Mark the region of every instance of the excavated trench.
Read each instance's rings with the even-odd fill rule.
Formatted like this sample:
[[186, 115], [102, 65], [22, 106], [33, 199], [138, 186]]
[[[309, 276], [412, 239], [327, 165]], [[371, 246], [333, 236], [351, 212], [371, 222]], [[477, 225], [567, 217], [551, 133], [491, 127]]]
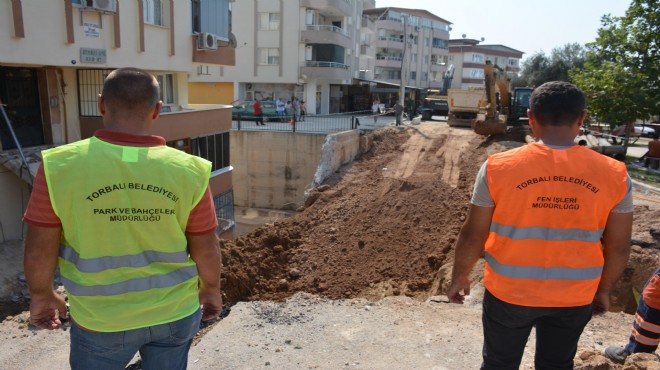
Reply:
[[[524, 144], [524, 129], [485, 139], [466, 129], [453, 129], [444, 125], [430, 124], [403, 128], [389, 128], [373, 133], [373, 148], [354, 162], [338, 171], [308, 197], [304, 210], [287, 219], [259, 227], [250, 233], [234, 240], [221, 240], [221, 251], [223, 259], [223, 290], [226, 305], [249, 300], [282, 300], [300, 291], [321, 295], [334, 299], [361, 297], [375, 300], [392, 295], [403, 295], [423, 299], [446, 292], [453, 262], [453, 247], [460, 228], [466, 218], [474, 178], [480, 166], [489, 154]], [[634, 312], [633, 288], [639, 289], [660, 263], [658, 252], [660, 248], [660, 204], [658, 200], [648, 199], [635, 207], [632, 254], [628, 266], [613, 292], [612, 311]], [[2, 303], [1, 317], [15, 314], [26, 309], [25, 301]], [[476, 284], [480, 282], [483, 266], [482, 260], [476, 267], [471, 279]]]

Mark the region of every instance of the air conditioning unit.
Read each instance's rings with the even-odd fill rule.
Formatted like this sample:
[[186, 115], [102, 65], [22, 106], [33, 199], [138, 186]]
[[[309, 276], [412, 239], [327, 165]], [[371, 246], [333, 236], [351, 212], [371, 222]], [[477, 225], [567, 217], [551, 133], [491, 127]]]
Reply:
[[197, 48], [200, 50], [217, 50], [218, 46], [217, 37], [215, 34], [204, 32], [200, 32], [197, 37]]
[[95, 10], [101, 12], [116, 13], [117, 11], [117, 0], [86, 0], [86, 5], [87, 9]]

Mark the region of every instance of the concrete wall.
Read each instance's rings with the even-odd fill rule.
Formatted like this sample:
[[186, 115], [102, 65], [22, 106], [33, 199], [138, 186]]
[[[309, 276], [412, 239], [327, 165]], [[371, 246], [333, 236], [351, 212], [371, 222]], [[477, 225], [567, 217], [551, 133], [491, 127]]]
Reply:
[[313, 185], [315, 178], [319, 178], [319, 168], [323, 169], [322, 173], [331, 174], [342, 165], [351, 162], [359, 152], [359, 132], [349, 131], [330, 135], [269, 132], [231, 131], [231, 164], [233, 168], [234, 204], [239, 207], [294, 210], [303, 205], [305, 191]]
[[15, 174], [2, 165], [0, 165], [0, 193], [3, 199], [0, 208], [0, 243], [11, 240], [19, 240], [23, 238], [23, 231], [22, 216], [27, 205], [29, 194], [29, 190], [27, 184]]

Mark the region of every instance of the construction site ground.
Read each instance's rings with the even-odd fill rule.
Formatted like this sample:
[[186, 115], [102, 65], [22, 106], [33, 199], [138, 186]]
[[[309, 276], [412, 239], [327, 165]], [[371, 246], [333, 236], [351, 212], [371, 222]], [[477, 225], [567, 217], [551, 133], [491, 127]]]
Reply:
[[[203, 328], [190, 353], [189, 369], [475, 369], [481, 363], [481, 308], [483, 260], [476, 267], [471, 279], [476, 287], [465, 305], [449, 304], [443, 295], [449, 282], [455, 240], [469, 208], [469, 201], [476, 172], [488, 155], [524, 144], [525, 127], [515, 128], [506, 134], [484, 139], [468, 129], [451, 128], [440, 122], [400, 127], [387, 127], [370, 134], [373, 147], [309, 194], [305, 207], [290, 218], [261, 226], [240, 238], [220, 242], [223, 259], [223, 289], [229, 316]], [[635, 209], [631, 259], [612, 296], [612, 312], [592, 319], [581, 338], [575, 369], [660, 369], [660, 363], [656, 355], [634, 355], [625, 367], [611, 363], [600, 354], [606, 346], [626, 344], [635, 306], [632, 289], [639, 289], [660, 263], [660, 196], [658, 190], [637, 184], [634, 191]], [[31, 331], [26, 322], [28, 314], [23, 312], [10, 317], [0, 324], [0, 369], [67, 369], [68, 331]], [[533, 334], [520, 368], [533, 369]]]

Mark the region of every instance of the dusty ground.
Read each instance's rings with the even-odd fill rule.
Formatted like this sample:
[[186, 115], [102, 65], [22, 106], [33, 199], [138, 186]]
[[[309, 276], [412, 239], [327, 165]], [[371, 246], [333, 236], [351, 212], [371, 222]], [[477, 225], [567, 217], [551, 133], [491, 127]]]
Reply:
[[[525, 132], [520, 130], [507, 135], [485, 140], [469, 131], [435, 123], [417, 126], [385, 129], [374, 133], [374, 147], [352, 164], [339, 171], [309, 197], [305, 209], [289, 219], [263, 226], [233, 241], [223, 241], [221, 247], [224, 262], [223, 283], [226, 304], [238, 303], [228, 318], [203, 331], [205, 335], [191, 353], [191, 368], [247, 369], [268, 367], [274, 369], [307, 368], [336, 369], [426, 368], [459, 369], [478, 367], [481, 341], [479, 297], [475, 295], [471, 306], [450, 305], [429, 297], [442, 295], [446, 288], [453, 258], [453, 243], [466, 216], [473, 181], [477, 170], [488, 154], [522, 144]], [[660, 262], [658, 254], [660, 235], [660, 195], [637, 192], [632, 254], [628, 267], [615, 292], [613, 309], [633, 312], [632, 287], [639, 288]], [[66, 357], [66, 332], [33, 333], [25, 329], [24, 314], [1, 323], [0, 329], [0, 368], [39, 368], [44, 362], [17, 363], [15, 358], [46, 357], [32, 346], [47, 346], [58, 342], [57, 349], [43, 347], [54, 370], [59, 359]], [[579, 369], [619, 369], [596, 354], [609, 344], [624, 344], [629, 333], [632, 316], [621, 313], [611, 313], [592, 322], [583, 335], [578, 356]], [[483, 261], [475, 270], [473, 281], [479, 285]], [[532, 341], [523, 368], [530, 368]], [[297, 295], [288, 303], [279, 303], [299, 292], [313, 295]], [[657, 361], [639, 369], [657, 369]]]

